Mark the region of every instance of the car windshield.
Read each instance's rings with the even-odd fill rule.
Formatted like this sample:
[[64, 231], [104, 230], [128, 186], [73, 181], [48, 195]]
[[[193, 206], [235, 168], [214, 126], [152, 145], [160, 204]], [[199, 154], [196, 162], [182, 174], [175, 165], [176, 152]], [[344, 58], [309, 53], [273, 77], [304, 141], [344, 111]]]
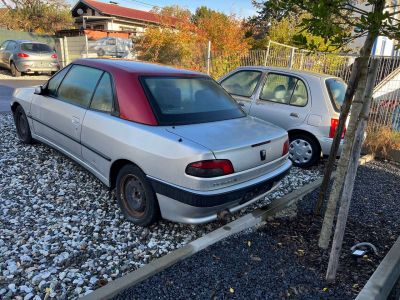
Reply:
[[25, 43], [21, 44], [21, 50], [31, 52], [52, 52], [52, 50], [48, 45], [40, 43]]
[[160, 125], [182, 125], [200, 123], [211, 122], [244, 117], [245, 114], [231, 96], [220, 86], [210, 78], [206, 77], [142, 77], [141, 80]]
[[335, 110], [340, 111], [340, 109], [344, 101], [345, 93], [346, 93], [347, 85], [345, 82], [340, 79], [336, 78], [331, 78], [326, 80], [326, 84], [332, 103], [334, 106]]

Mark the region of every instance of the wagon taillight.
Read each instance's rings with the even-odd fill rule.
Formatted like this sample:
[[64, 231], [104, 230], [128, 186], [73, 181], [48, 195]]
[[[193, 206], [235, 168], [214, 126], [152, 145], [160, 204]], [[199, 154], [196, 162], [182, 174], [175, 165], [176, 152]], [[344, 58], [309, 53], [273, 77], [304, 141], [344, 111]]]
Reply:
[[207, 160], [190, 163], [186, 168], [185, 172], [189, 175], [197, 177], [208, 178], [222, 176], [234, 173], [234, 169], [231, 161], [223, 159], [216, 159], [214, 160]]
[[282, 156], [285, 156], [289, 151], [289, 141], [288, 139], [284, 142], [282, 152]]
[[18, 55], [16, 56], [24, 58], [29, 57], [29, 55], [25, 53], [21, 52], [16, 54]]

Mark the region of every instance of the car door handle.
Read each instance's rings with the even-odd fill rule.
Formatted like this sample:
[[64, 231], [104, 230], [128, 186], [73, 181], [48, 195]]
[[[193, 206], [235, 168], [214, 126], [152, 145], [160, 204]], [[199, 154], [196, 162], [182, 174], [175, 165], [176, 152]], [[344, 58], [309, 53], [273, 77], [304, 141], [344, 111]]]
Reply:
[[298, 113], [292, 113], [294, 112], [290, 113], [291, 118], [292, 117], [299, 118], [299, 117]]

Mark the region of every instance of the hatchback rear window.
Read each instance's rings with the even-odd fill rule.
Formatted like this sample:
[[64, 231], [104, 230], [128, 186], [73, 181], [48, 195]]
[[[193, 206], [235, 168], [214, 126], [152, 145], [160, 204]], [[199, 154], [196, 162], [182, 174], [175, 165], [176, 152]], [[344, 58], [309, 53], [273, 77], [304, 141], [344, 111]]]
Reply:
[[52, 52], [52, 49], [48, 45], [40, 43], [24, 43], [22, 44], [21, 45], [21, 50], [31, 52], [42, 52], [40, 53], [47, 52]]
[[344, 101], [345, 93], [346, 93], [347, 85], [345, 82], [340, 79], [336, 78], [331, 78], [326, 80], [326, 85], [333, 105], [336, 111], [340, 111], [340, 109]]
[[141, 80], [160, 125], [182, 125], [200, 123], [211, 122], [244, 117], [245, 113], [240, 108], [233, 98], [219, 85], [211, 79], [207, 77], [169, 77], [159, 76], [157, 77], [142, 77]]

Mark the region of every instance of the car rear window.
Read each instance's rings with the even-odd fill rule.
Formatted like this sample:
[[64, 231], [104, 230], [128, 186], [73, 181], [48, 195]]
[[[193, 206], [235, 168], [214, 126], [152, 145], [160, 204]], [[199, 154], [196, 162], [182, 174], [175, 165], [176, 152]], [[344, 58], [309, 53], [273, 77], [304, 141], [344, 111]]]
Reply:
[[344, 101], [345, 93], [346, 93], [347, 85], [345, 82], [340, 79], [336, 78], [330, 78], [326, 80], [326, 84], [330, 98], [334, 107], [336, 111], [340, 111], [340, 109]]
[[21, 45], [21, 50], [31, 52], [42, 52], [40, 53], [47, 52], [52, 52], [52, 49], [48, 45], [40, 43], [24, 43], [22, 44]]
[[206, 77], [171, 77], [160, 76], [156, 77], [142, 77], [141, 81], [155, 113], [160, 125], [182, 125], [200, 123], [211, 122], [244, 117], [245, 113], [240, 108], [233, 98], [219, 85], [210, 78]]

